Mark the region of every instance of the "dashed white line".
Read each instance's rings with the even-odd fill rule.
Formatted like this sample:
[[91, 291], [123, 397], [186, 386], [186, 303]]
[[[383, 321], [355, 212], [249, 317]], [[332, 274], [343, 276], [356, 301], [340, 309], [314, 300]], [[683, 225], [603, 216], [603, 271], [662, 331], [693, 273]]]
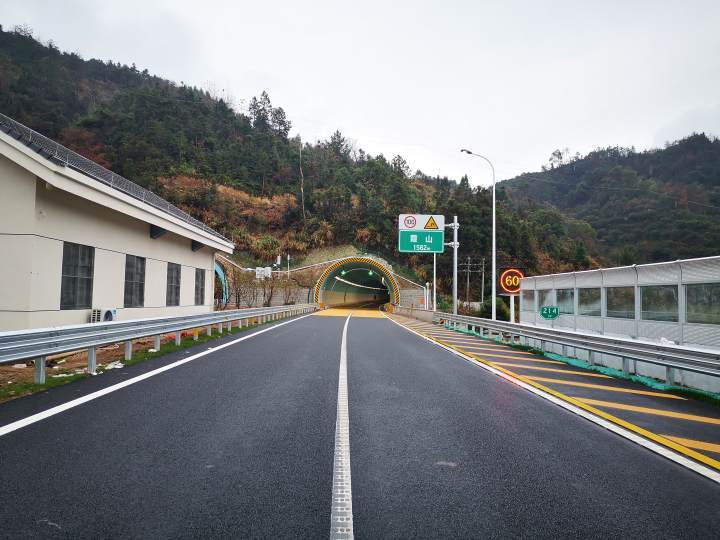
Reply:
[[332, 495], [330, 540], [354, 538], [353, 527], [350, 455], [349, 428], [348, 394], [347, 383], [347, 331], [351, 315], [347, 317], [342, 333], [338, 385], [337, 410], [335, 437]]

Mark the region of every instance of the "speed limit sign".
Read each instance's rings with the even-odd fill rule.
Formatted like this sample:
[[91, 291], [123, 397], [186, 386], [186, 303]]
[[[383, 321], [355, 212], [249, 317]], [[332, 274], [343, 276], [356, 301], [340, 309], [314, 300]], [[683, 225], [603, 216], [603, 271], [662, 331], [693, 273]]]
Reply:
[[508, 268], [501, 273], [500, 278], [500, 287], [505, 293], [513, 295], [520, 293], [520, 282], [524, 275], [518, 268]]

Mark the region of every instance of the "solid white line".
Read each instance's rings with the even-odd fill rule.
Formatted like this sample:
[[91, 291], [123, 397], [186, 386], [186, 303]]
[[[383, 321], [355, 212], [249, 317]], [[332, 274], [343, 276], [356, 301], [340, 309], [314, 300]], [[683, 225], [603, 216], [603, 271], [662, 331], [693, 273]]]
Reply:
[[212, 348], [154, 370], [102, 389], [73, 400], [0, 427], [0, 436], [2, 436], [83, 404], [131, 385], [160, 374], [202, 357], [274, 329], [299, 320], [312, 315], [312, 313], [274, 325]]
[[622, 427], [545, 392], [476, 360], [452, 348], [446, 346], [386, 316], [389, 320], [408, 331], [464, 359], [474, 366], [482, 368], [555, 404], [602, 427], [646, 448], [715, 482], [720, 484], [720, 473], [696, 462], [663, 446]]
[[352, 312], [346, 319], [342, 334], [339, 371], [337, 406], [337, 415], [335, 435], [334, 460], [332, 495], [330, 539], [354, 539], [353, 527], [349, 429], [349, 418], [347, 380], [347, 331]]

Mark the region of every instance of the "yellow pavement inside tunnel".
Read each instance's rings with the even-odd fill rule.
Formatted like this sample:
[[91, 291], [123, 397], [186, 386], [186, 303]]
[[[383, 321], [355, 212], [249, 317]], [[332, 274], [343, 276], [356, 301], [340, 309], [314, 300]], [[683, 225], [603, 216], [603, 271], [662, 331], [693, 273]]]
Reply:
[[384, 317], [382, 313], [379, 309], [347, 308], [329, 308], [324, 310], [316, 312], [314, 316], [339, 317], [346, 317], [351, 314], [353, 317], [378, 318], [382, 318]]

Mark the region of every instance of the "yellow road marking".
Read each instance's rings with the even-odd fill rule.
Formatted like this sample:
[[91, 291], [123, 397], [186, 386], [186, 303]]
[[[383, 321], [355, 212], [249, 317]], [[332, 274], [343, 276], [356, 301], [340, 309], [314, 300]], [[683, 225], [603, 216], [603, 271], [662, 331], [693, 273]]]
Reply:
[[527, 376], [526, 378], [536, 381], [552, 383], [580, 387], [598, 389], [614, 392], [653, 396], [663, 398], [682, 400], [686, 400], [687, 399], [676, 395], [657, 392], [629, 389], [618, 387], [603, 385], [570, 381], [558, 379], [535, 376]]
[[681, 444], [690, 448], [704, 450], [716, 453], [720, 453], [720, 444], [718, 444], [672, 436], [670, 435], [661, 435], [679, 444]]
[[[527, 353], [522, 351], [515, 351], [508, 347], [502, 349], [498, 347], [488, 347], [469, 345], [462, 344], [462, 346], [469, 350], [482, 351], [487, 351], [488, 354], [492, 354], [496, 352], [511, 354], [522, 356], [523, 360], [527, 356], [532, 356], [537, 357], [537, 355], [531, 353]], [[553, 360], [553, 362], [560, 364], [564, 363], [557, 360]]]
[[383, 313], [379, 310], [367, 310], [355, 308], [356, 309], [348, 308], [331, 308], [319, 311], [314, 314], [315, 316], [338, 317], [346, 317], [352, 313], [353, 317], [378, 318], [383, 318]]
[[660, 416], [664, 416], [692, 421], [720, 425], [720, 418], [715, 418], [675, 412], [666, 410], [637, 406], [591, 399], [575, 397], [577, 400], [587, 404], [610, 408]]
[[513, 363], [497, 362], [492, 362], [493, 364], [501, 366], [507, 366], [516, 367], [524, 369], [543, 371], [577, 375], [581, 375], [590, 377], [603, 378], [612, 378], [602, 374], [585, 372], [583, 371], [565, 370], [535, 366], [528, 366], [520, 364]]
[[439, 339], [429, 336], [425, 336], [432, 340], [451, 349], [455, 350], [478, 363], [487, 365], [507, 375], [588, 412], [637, 434], [658, 444], [664, 446], [717, 470], [720, 470], [720, 461], [692, 449], [672, 440], [640, 427], [600, 409], [596, 408], [568, 395], [534, 381], [527, 377], [518, 374], [477, 355], [469, 355], [460, 349]]
[[[540, 357], [535, 355], [521, 356], [510, 349], [499, 349], [501, 350], [483, 348], [481, 347], [461, 346], [464, 350], [473, 351], [483, 351], [488, 355], [497, 358], [505, 358], [526, 361], [524, 360], [532, 361]], [[555, 360], [545, 359], [537, 361], [559, 364], [564, 364], [566, 363]], [[508, 353], [506, 354], [499, 354], [501, 353]]]
[[[494, 362], [496, 358], [514, 360], [516, 361], [541, 363], [566, 365], [562, 362], [554, 360], [547, 359], [531, 358], [520, 357], [507, 355], [501, 355], [490, 352], [485, 355], [493, 360]], [[461, 349], [468, 352], [468, 354], [475, 355], [480, 354], [465, 348]]]
[[[490, 343], [484, 341], [480, 339], [464, 338], [453, 338], [449, 337], [444, 339], [450, 342], [462, 344], [474, 344], [480, 347], [493, 350], [511, 352], [523, 355], [534, 355], [531, 352], [515, 350], [512, 347], [500, 344]], [[443, 337], [429, 332], [427, 335], [438, 337]]]

